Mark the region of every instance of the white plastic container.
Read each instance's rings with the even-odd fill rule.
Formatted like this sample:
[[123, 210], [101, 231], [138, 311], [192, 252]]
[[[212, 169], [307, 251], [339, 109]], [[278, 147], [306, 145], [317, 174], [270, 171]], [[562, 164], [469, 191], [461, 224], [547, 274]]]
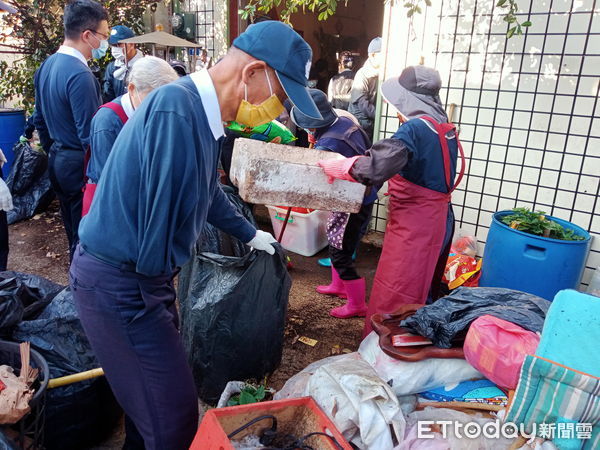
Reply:
[[[327, 220], [329, 215], [329, 211], [320, 211], [316, 210], [309, 213], [300, 213], [292, 211], [288, 220], [281, 244], [285, 249], [303, 256], [313, 256], [328, 245], [326, 233]], [[267, 205], [274, 231], [275, 238], [278, 238], [284, 223], [287, 212], [287, 208], [276, 207]]]

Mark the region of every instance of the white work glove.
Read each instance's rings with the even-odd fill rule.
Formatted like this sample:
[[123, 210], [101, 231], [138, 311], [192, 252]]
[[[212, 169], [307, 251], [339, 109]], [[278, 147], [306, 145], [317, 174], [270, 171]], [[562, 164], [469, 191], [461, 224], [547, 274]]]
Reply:
[[246, 244], [257, 250], [265, 251], [272, 256], [275, 252], [275, 249], [271, 243], [277, 243], [276, 239], [269, 233], [265, 232], [261, 230], [257, 230], [255, 237], [250, 241]]
[[0, 181], [0, 210], [8, 211], [13, 209], [12, 197], [8, 187], [2, 178]]

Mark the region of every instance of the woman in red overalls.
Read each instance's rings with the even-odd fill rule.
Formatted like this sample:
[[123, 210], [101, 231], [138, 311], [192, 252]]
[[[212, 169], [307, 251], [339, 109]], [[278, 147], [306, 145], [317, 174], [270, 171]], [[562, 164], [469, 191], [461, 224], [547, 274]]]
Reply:
[[[365, 335], [371, 331], [370, 316], [377, 313], [392, 313], [405, 304], [423, 304], [438, 297], [440, 285], [454, 230], [454, 216], [451, 204], [451, 193], [458, 184], [464, 170], [464, 159], [454, 125], [450, 124], [439, 97], [441, 79], [437, 70], [422, 66], [413, 66], [405, 69], [399, 77], [388, 80], [382, 85], [382, 93], [387, 102], [397, 109], [401, 125], [392, 138], [379, 141], [364, 155], [342, 160], [327, 160], [319, 163], [332, 182], [335, 177], [374, 186], [388, 180], [389, 202], [388, 220], [383, 247], [371, 293], [365, 326]], [[461, 174], [455, 183], [458, 149], [463, 159]]]

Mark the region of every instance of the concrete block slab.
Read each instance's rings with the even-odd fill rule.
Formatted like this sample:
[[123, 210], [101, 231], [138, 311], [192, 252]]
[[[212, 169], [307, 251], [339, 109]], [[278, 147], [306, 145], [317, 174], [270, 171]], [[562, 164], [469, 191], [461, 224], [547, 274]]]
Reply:
[[319, 160], [340, 158], [341, 156], [335, 153], [278, 144], [269, 143], [243, 138], [235, 139], [230, 175], [231, 180], [239, 189], [240, 196], [249, 203], [295, 207], [302, 207], [328, 211], [359, 212], [366, 189], [362, 184], [337, 179], [330, 185], [323, 171], [317, 164]]

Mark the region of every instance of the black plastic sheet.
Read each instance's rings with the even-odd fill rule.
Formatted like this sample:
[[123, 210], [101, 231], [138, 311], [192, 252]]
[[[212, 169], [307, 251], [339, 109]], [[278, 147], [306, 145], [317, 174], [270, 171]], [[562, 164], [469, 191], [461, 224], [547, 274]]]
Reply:
[[276, 255], [271, 255], [261, 251], [252, 251], [241, 257], [231, 257], [208, 253], [197, 254], [182, 270], [179, 280], [179, 294], [182, 338], [200, 397], [209, 404], [217, 401], [227, 382], [234, 380], [260, 379], [277, 368], [282, 356], [285, 323], [291, 279], [287, 271], [283, 249], [276, 244]]
[[44, 211], [55, 197], [48, 176], [48, 158], [44, 151], [33, 149], [29, 143], [16, 143], [13, 149], [15, 157], [9, 174], [6, 181], [12, 196], [14, 208], [7, 212], [7, 221], [11, 224], [31, 217], [35, 214]]
[[28, 320], [36, 317], [62, 288], [61, 286], [43, 278], [35, 275], [10, 271], [0, 272], [0, 336], [5, 337], [10, 337], [15, 326], [19, 324], [22, 320]]
[[[114, 428], [122, 413], [105, 378], [101, 377], [47, 390], [45, 418], [45, 448], [50, 449], [81, 449], [95, 444], [106, 437]], [[75, 309], [74, 300], [69, 288], [63, 288], [36, 317], [30, 320], [24, 320], [14, 329], [13, 340], [20, 342], [28, 341], [47, 360], [51, 378], [65, 376], [99, 367], [85, 334]]]
[[477, 287], [479, 288], [460, 287], [447, 296], [440, 299], [435, 302], [420, 309], [412, 316], [402, 321], [401, 326], [406, 328], [419, 335], [429, 338], [439, 348], [450, 348], [454, 339], [464, 338], [470, 324], [479, 317], [488, 314], [516, 324], [527, 330], [541, 333], [546, 314], [552, 302], [537, 296], [519, 291], [503, 288]]

